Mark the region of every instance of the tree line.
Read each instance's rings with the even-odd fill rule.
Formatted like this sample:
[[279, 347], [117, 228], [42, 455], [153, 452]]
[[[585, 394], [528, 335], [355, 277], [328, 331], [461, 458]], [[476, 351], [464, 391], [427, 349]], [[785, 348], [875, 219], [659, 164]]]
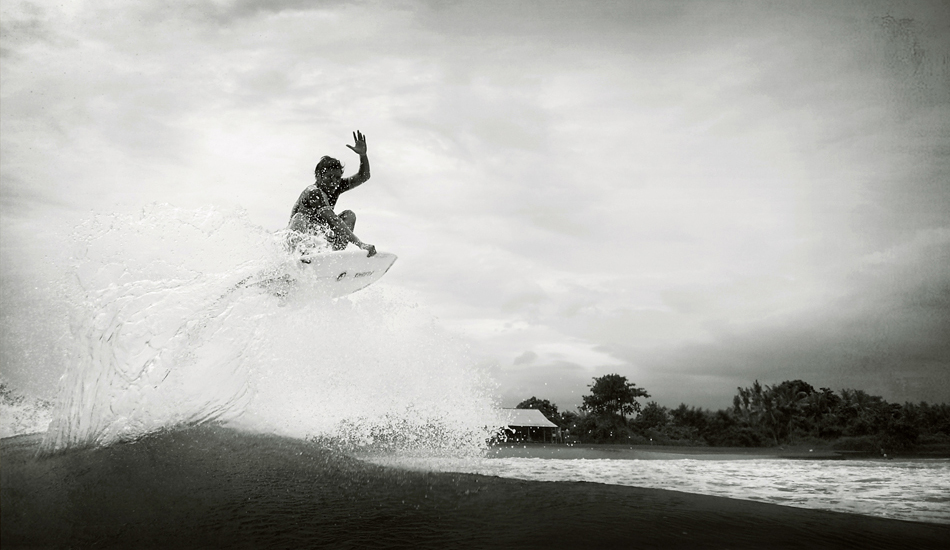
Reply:
[[773, 446], [801, 443], [830, 443], [836, 449], [862, 451], [909, 450], [921, 445], [934, 444], [950, 445], [950, 404], [911, 403], [895, 404], [861, 390], [845, 389], [836, 392], [826, 388], [816, 388], [801, 380], [786, 381], [770, 386], [755, 382], [748, 388], [738, 387], [732, 407], [714, 411], [682, 404], [672, 410], [653, 401], [641, 406], [639, 398], [650, 398], [649, 393], [617, 373], [594, 378], [578, 412], [567, 411], [559, 412], [557, 406], [549, 401], [533, 397], [520, 403], [517, 408], [537, 409], [563, 430], [569, 440], [584, 443], [609, 443], [754, 447]]

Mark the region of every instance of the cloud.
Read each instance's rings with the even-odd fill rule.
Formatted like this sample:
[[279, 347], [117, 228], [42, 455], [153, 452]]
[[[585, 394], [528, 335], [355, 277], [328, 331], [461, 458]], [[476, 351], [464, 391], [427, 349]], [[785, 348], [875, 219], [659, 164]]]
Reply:
[[591, 378], [589, 369], [568, 361], [556, 361], [504, 370], [497, 374], [500, 390], [501, 406], [513, 407], [522, 401], [533, 396], [555, 402], [562, 411], [576, 408], [581, 402], [581, 398], [590, 382]]
[[179, 16], [195, 22], [218, 25], [225, 28], [230, 27], [241, 20], [265, 17], [288, 12], [306, 12], [338, 9], [353, 3], [346, 0], [275, 0], [271, 1], [249, 0], [229, 0], [201, 1], [186, 0], [182, 2], [178, 2], [173, 6], [166, 6], [147, 8], [143, 10], [154, 18], [163, 19], [169, 16], [169, 7], [173, 7]]
[[[854, 272], [852, 285], [829, 303], [738, 330], [720, 329], [713, 342], [639, 349], [631, 346], [605, 345], [606, 350], [638, 367], [644, 384], [659, 399], [680, 399], [712, 407], [724, 405], [737, 385], [747, 385], [753, 378], [769, 384], [791, 379], [803, 379], [815, 385], [834, 389], [857, 388], [879, 394], [892, 401], [917, 400], [944, 402], [950, 399], [950, 385], [946, 370], [950, 360], [950, 346], [945, 338], [950, 328], [950, 275], [945, 268], [950, 258], [950, 232], [943, 230], [921, 233], [915, 242], [872, 256], [861, 270]], [[716, 384], [700, 385], [711, 378]]]
[[526, 351], [514, 359], [513, 364], [516, 365], [529, 364], [533, 362], [537, 359], [538, 355], [531, 351]]

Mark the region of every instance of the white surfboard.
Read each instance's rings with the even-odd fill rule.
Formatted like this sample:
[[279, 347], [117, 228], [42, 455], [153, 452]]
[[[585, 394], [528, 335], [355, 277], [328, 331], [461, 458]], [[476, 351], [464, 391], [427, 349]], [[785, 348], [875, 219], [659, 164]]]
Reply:
[[394, 263], [397, 258], [394, 254], [380, 252], [369, 258], [364, 250], [345, 250], [302, 255], [289, 263], [271, 270], [266, 270], [240, 281], [233, 290], [241, 288], [261, 288], [281, 299], [282, 306], [293, 293], [300, 290], [325, 297], [334, 298], [350, 294], [366, 287], [380, 279]]
[[321, 289], [326, 291], [326, 295], [334, 297], [344, 296], [362, 289], [379, 280], [392, 266], [398, 257], [392, 253], [379, 252], [369, 258], [364, 250], [342, 250], [301, 256], [299, 264], [301, 275]]

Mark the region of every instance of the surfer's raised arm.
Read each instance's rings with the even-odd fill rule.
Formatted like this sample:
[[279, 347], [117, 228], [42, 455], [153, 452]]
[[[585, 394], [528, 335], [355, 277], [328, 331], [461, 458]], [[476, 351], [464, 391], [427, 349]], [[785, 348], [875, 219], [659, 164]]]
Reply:
[[352, 189], [368, 180], [371, 176], [370, 171], [370, 166], [367, 154], [367, 146], [365, 136], [358, 130], [353, 133], [354, 145], [347, 145], [347, 147], [359, 155], [360, 159], [360, 167], [356, 174], [341, 181], [342, 192]]

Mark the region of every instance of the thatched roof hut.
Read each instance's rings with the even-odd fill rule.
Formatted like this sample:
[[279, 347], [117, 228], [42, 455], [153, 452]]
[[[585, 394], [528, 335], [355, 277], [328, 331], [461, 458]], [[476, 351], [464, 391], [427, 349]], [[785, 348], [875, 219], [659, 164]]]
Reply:
[[561, 436], [559, 427], [548, 419], [541, 411], [533, 409], [506, 409], [502, 410], [506, 434], [509, 439], [529, 441], [555, 442], [559, 440]]

